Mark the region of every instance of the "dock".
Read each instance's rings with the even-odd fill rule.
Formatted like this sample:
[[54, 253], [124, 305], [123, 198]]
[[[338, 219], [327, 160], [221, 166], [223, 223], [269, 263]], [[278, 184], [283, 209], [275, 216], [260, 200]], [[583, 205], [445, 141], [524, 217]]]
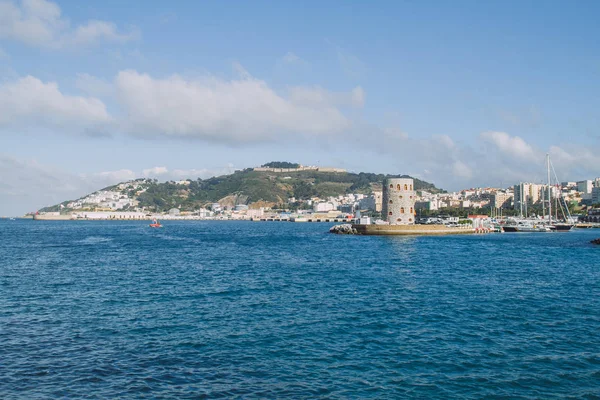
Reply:
[[475, 228], [469, 225], [457, 227], [448, 227], [444, 225], [377, 225], [373, 224], [369, 225], [352, 224], [352, 228], [355, 229], [357, 234], [362, 235], [443, 235], [466, 234], [472, 234], [477, 233]]

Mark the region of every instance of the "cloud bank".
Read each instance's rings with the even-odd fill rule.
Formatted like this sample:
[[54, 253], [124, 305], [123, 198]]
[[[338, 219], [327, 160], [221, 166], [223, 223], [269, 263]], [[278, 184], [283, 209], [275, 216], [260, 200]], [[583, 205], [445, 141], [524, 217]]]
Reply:
[[[336, 105], [334, 98], [320, 89], [302, 89], [311, 95], [312, 99], [298, 99], [294, 92], [289, 97], [279, 94], [265, 82], [250, 76], [227, 80], [209, 76], [193, 79], [188, 79], [175, 75], [161, 80], [132, 70], [120, 72], [115, 80], [116, 96], [118, 102], [127, 115], [123, 123], [124, 130], [132, 134], [142, 136], [160, 136], [193, 138], [216, 142], [236, 143], [265, 141], [293, 135], [328, 135], [342, 132], [350, 127], [351, 122]], [[363, 92], [349, 94], [350, 102], [362, 102]]]
[[[15, 130], [35, 128], [42, 131], [55, 131], [97, 135], [110, 132], [142, 138], [174, 138], [216, 143], [239, 147], [264, 143], [286, 146], [293, 145], [304, 150], [329, 148], [344, 151], [362, 171], [375, 172], [367, 160], [377, 157], [379, 166], [384, 162], [394, 167], [391, 173], [406, 173], [435, 183], [442, 188], [453, 189], [476, 186], [506, 186], [522, 181], [541, 181], [544, 177], [544, 155], [549, 152], [561, 180], [591, 178], [595, 177], [600, 160], [599, 152], [589, 145], [555, 144], [547, 149], [540, 149], [522, 137], [499, 131], [474, 132], [471, 140], [462, 144], [443, 134], [426, 137], [413, 137], [397, 127], [383, 127], [367, 124], [352, 116], [352, 111], [364, 107], [366, 100], [365, 92], [360, 85], [345, 92], [333, 92], [318, 86], [297, 86], [276, 90], [265, 81], [255, 78], [238, 66], [239, 76], [228, 79], [207, 75], [192, 78], [176, 75], [160, 78], [132, 70], [120, 71], [111, 82], [85, 74], [78, 75], [74, 86], [86, 95], [74, 95], [62, 90], [56, 82], [44, 82], [32, 75], [0, 83], [0, 134], [14, 134]], [[65, 177], [70, 183], [85, 179], [95, 183], [108, 182], [112, 183], [137, 177], [156, 177], [163, 180], [205, 177], [211, 171], [169, 169], [163, 165], [136, 172], [130, 170], [108, 171], [86, 176]], [[35, 164], [24, 164], [23, 170], [35, 171]], [[4, 160], [5, 168], [10, 164], [15, 170], [18, 164]], [[7, 187], [6, 178], [0, 177], [0, 186]]]
[[98, 129], [112, 121], [103, 102], [93, 97], [72, 96], [62, 93], [55, 82], [49, 82], [45, 83], [34, 77], [28, 76], [12, 82], [0, 84], [0, 128], [5, 127], [19, 128], [24, 127], [36, 127], [71, 130], [76, 129], [86, 132], [94, 131]]
[[56, 3], [46, 0], [22, 0], [19, 4], [9, 0], [0, 0], [0, 39], [4, 38], [24, 43], [30, 46], [54, 50], [91, 45], [103, 41], [122, 43], [139, 38], [140, 34], [136, 28], [126, 32], [120, 31], [114, 23], [97, 20], [91, 20], [84, 24], [72, 27], [69, 20], [63, 16], [60, 8]]

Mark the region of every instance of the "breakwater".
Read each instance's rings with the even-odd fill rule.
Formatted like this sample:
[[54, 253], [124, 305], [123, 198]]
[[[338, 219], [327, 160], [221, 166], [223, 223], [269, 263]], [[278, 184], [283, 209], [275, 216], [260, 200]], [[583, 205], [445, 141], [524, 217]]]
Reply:
[[444, 225], [380, 225], [372, 224], [368, 225], [356, 224], [345, 224], [333, 226], [330, 230], [331, 233], [346, 234], [371, 235], [438, 235], [461, 234], [470, 234], [477, 233], [476, 229], [469, 225], [457, 227], [448, 227]]

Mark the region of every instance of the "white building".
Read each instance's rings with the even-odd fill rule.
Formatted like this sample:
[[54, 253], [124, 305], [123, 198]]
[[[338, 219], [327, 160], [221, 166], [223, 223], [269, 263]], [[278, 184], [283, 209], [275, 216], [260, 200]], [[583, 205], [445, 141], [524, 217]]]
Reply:
[[591, 194], [593, 186], [592, 181], [593, 180], [584, 180], [582, 181], [578, 181], [577, 184], [577, 191], [584, 194]]
[[315, 203], [313, 206], [313, 210], [316, 212], [326, 212], [337, 209], [337, 205], [331, 202], [318, 202], [320, 203]]

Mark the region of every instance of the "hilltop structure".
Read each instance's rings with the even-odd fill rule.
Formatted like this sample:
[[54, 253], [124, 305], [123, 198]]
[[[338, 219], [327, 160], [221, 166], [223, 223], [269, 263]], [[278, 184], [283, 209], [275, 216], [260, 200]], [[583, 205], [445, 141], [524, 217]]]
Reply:
[[343, 173], [348, 172], [344, 169], [340, 168], [325, 167], [309, 166], [305, 166], [299, 165], [298, 167], [290, 168], [285, 168], [263, 167], [257, 167], [253, 168], [254, 171], [261, 172], [286, 173], [307, 171], [328, 172], [339, 173]]
[[385, 180], [383, 186], [382, 213], [386, 220], [391, 225], [414, 225], [414, 209], [416, 198], [413, 179], [405, 178], [390, 178]]

